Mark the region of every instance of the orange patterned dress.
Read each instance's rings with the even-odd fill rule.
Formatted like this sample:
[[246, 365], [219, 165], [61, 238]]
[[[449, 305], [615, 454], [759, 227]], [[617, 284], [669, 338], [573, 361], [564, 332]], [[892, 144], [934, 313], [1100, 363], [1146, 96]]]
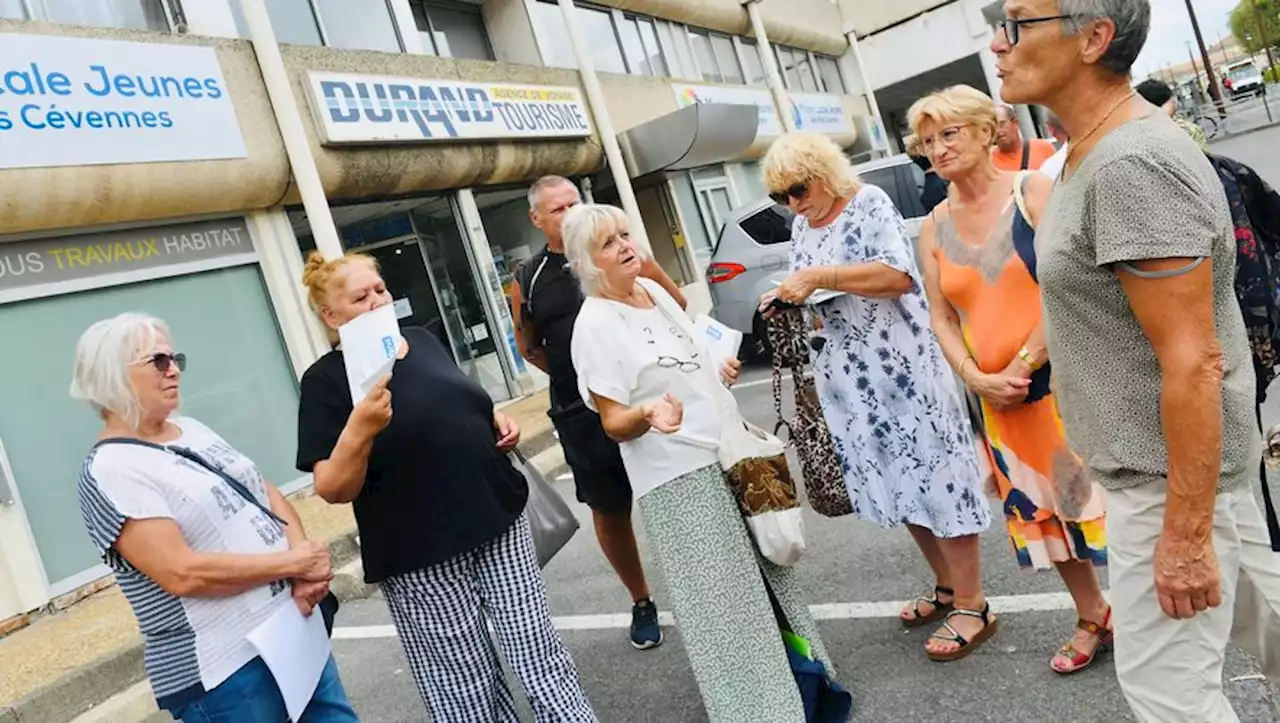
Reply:
[[[1001, 498], [1008, 531], [1019, 563], [1024, 567], [1048, 568], [1058, 561], [1083, 560], [1099, 566], [1106, 565], [1106, 545], [1103, 490], [1089, 478], [1079, 458], [1066, 445], [1064, 429], [1049, 385], [1050, 365], [1035, 372], [1026, 402], [1010, 409], [997, 410], [982, 401], [980, 416], [986, 439], [978, 443]], [[935, 213], [936, 242], [934, 251], [943, 295], [959, 313], [968, 349], [982, 372], [998, 373], [1011, 363], [1041, 320], [1042, 309], [1035, 268], [1034, 230], [1013, 198], [990, 236], [977, 245], [962, 238], [949, 213]]]

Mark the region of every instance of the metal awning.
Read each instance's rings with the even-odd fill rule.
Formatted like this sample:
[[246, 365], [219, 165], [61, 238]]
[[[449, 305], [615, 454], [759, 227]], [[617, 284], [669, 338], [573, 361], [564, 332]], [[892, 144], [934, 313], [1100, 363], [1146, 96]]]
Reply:
[[661, 171], [683, 171], [714, 164], [729, 162], [743, 156], [755, 141], [759, 123], [759, 109], [753, 105], [707, 104], [700, 103], [688, 106], [642, 124], [618, 135], [630, 178], [637, 178]]

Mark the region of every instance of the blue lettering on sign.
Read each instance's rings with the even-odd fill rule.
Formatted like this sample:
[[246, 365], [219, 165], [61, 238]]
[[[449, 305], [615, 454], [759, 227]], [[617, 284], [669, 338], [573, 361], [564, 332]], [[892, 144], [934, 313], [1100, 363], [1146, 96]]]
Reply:
[[508, 132], [567, 131], [590, 132], [579, 103], [547, 100], [497, 101], [483, 88], [435, 84], [413, 86], [401, 83], [384, 83], [360, 81], [320, 80], [319, 89], [332, 124], [384, 124], [413, 122], [423, 139], [461, 138], [466, 127], [499, 122]]
[[88, 79], [76, 85], [65, 72], [46, 70], [37, 62], [21, 67], [0, 68], [0, 101], [9, 96], [32, 100], [9, 110], [0, 110], [0, 132], [13, 130], [19, 126], [36, 131], [73, 131], [85, 129], [173, 129], [175, 122], [171, 109], [162, 104], [153, 109], [121, 110], [92, 109], [85, 110], [33, 101], [65, 98], [75, 95], [79, 89], [93, 98], [132, 98], [195, 100], [219, 100], [226, 93], [217, 79], [163, 75], [130, 75], [114, 72], [103, 64], [88, 65]]

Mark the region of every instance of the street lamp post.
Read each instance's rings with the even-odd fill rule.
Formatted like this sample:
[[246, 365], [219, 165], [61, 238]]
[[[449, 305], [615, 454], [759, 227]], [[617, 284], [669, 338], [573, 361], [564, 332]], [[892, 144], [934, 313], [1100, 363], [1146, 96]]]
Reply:
[[1208, 53], [1193, 5], [1191, 0], [1184, 0], [1207, 77], [1208, 89], [1210, 96], [1218, 107], [1220, 115], [1225, 118], [1226, 112], [1221, 93], [1212, 66], [1212, 61]]

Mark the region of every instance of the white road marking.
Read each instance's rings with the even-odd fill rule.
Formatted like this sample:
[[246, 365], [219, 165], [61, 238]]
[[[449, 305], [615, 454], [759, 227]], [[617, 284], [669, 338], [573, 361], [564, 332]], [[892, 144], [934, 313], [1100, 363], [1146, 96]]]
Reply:
[[[876, 602], [836, 603], [810, 605], [810, 612], [816, 620], [852, 620], [897, 618], [907, 601], [882, 601]], [[1052, 612], [1074, 609], [1074, 603], [1067, 592], [1056, 593], [995, 596], [989, 598], [993, 612], [1000, 613]], [[582, 631], [628, 629], [632, 618], [629, 614], [562, 615], [552, 618], [556, 629], [563, 631]], [[337, 640], [357, 640], [396, 637], [395, 628], [389, 625], [339, 627], [334, 630], [333, 638]], [[660, 626], [674, 627], [674, 617], [668, 612], [661, 612], [659, 616]]]
[[[736, 384], [731, 389], [736, 390], [769, 384], [772, 384], [772, 376], [765, 377], [767, 378]], [[791, 374], [789, 373], [783, 376], [784, 381], [791, 379]]]

